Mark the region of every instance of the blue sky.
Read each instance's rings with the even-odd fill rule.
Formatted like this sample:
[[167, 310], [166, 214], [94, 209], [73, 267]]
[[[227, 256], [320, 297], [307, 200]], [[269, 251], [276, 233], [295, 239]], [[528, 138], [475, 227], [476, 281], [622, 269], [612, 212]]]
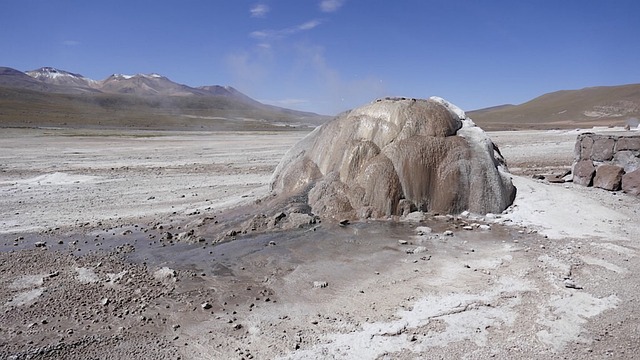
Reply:
[[259, 101], [291, 108], [331, 114], [361, 105], [381, 96], [404, 96], [422, 98], [438, 95], [467, 110], [509, 103], [518, 104], [550, 91], [640, 82], [640, 0], [541, 0], [537, 1], [423, 0], [267, 0], [261, 1], [223, 0], [108, 0], [1, 0], [0, 5], [0, 65], [25, 71], [49, 65], [100, 80], [114, 73], [159, 73], [176, 82], [192, 86], [209, 85], [230, 85]]

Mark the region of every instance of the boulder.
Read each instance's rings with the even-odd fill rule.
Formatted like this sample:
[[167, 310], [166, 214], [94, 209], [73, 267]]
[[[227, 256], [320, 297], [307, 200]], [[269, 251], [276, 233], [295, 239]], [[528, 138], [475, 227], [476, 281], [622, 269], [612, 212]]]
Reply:
[[626, 174], [622, 176], [622, 190], [627, 193], [632, 195], [639, 196], [640, 194], [640, 169], [631, 172]]
[[614, 151], [614, 147], [616, 142], [615, 139], [608, 137], [598, 137], [594, 139], [591, 154], [591, 160], [600, 162], [604, 161], [608, 161], [612, 159]]
[[617, 165], [622, 167], [628, 173], [640, 168], [640, 151], [632, 151], [624, 150], [616, 152], [613, 158], [613, 163]]
[[624, 172], [623, 168], [615, 165], [603, 164], [596, 169], [595, 176], [593, 180], [593, 186], [607, 190], [614, 191], [620, 190], [621, 186], [621, 182]]
[[573, 171], [573, 182], [579, 185], [587, 186], [591, 186], [592, 182], [595, 172], [595, 167], [592, 160], [581, 160], [574, 164]]
[[316, 129], [289, 150], [275, 170], [271, 183], [271, 189], [277, 195], [306, 199], [314, 214], [338, 219], [365, 217], [381, 218], [396, 215], [404, 215], [414, 210], [456, 214], [466, 210], [476, 213], [500, 213], [513, 202], [516, 190], [511, 181], [504, 160], [499, 151], [483, 130], [476, 126], [460, 109], [440, 98], [429, 99], [385, 98], [341, 114]]

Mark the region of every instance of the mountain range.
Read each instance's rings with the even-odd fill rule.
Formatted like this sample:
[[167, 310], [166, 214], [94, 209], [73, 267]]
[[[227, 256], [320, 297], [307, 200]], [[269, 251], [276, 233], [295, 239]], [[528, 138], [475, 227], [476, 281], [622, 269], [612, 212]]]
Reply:
[[103, 80], [93, 80], [76, 73], [49, 67], [24, 72], [6, 67], [0, 67], [0, 126], [33, 127], [49, 126], [60, 127], [87, 127], [110, 128], [125, 127], [147, 129], [169, 129], [192, 130], [198, 129], [221, 130], [255, 130], [308, 127], [314, 127], [326, 121], [329, 117], [308, 112], [299, 111], [263, 104], [229, 86], [216, 85], [193, 87], [176, 83], [159, 74], [140, 74], [132, 75], [114, 74]]
[[[263, 104], [229, 86], [216, 85], [193, 87], [176, 83], [156, 73], [130, 75], [114, 74], [103, 80], [93, 80], [79, 74], [48, 67], [24, 72], [6, 67], [0, 67], [0, 127], [76, 127], [199, 130], [284, 130], [316, 127], [331, 117]], [[487, 130], [547, 129], [560, 128], [584, 128], [596, 126], [637, 126], [640, 118], [640, 83], [626, 85], [591, 87], [578, 90], [564, 90], [545, 94], [520, 105], [502, 105], [466, 112], [478, 125]]]

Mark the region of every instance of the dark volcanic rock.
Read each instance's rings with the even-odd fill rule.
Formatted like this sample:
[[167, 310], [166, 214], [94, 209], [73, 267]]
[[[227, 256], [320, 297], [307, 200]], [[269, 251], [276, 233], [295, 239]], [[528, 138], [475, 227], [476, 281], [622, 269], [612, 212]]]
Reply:
[[596, 169], [595, 176], [593, 180], [593, 186], [607, 190], [614, 191], [620, 190], [621, 182], [624, 172], [623, 168], [615, 165], [603, 164]]
[[406, 213], [410, 209], [443, 213], [458, 213], [467, 210], [477, 213], [499, 213], [511, 204], [515, 196], [515, 190], [508, 175], [504, 161], [497, 148], [483, 131], [478, 127], [457, 107], [439, 98], [424, 100], [400, 98], [386, 98], [344, 113], [315, 130], [293, 147], [285, 156], [277, 168], [272, 179], [272, 190], [280, 196], [305, 196], [314, 213], [322, 216], [340, 218], [372, 217], [377, 218]]

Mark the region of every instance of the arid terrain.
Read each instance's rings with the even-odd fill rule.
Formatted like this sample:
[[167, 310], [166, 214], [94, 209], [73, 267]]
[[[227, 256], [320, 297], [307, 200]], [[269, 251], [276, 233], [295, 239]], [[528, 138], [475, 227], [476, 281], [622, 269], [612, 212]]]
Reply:
[[489, 133], [505, 157], [517, 189], [516, 202], [502, 214], [446, 216], [413, 213], [407, 218], [352, 223], [344, 226], [327, 219], [295, 229], [269, 232], [228, 232], [241, 218], [262, 210], [272, 172], [285, 152], [307, 133], [302, 131], [272, 132], [186, 132], [130, 130], [0, 129], [0, 359], [445, 359], [572, 359], [599, 358], [634, 359], [640, 350], [640, 243], [640, 199], [623, 193], [536, 180], [531, 175], [566, 172], [571, 166], [577, 130], [532, 130]]

